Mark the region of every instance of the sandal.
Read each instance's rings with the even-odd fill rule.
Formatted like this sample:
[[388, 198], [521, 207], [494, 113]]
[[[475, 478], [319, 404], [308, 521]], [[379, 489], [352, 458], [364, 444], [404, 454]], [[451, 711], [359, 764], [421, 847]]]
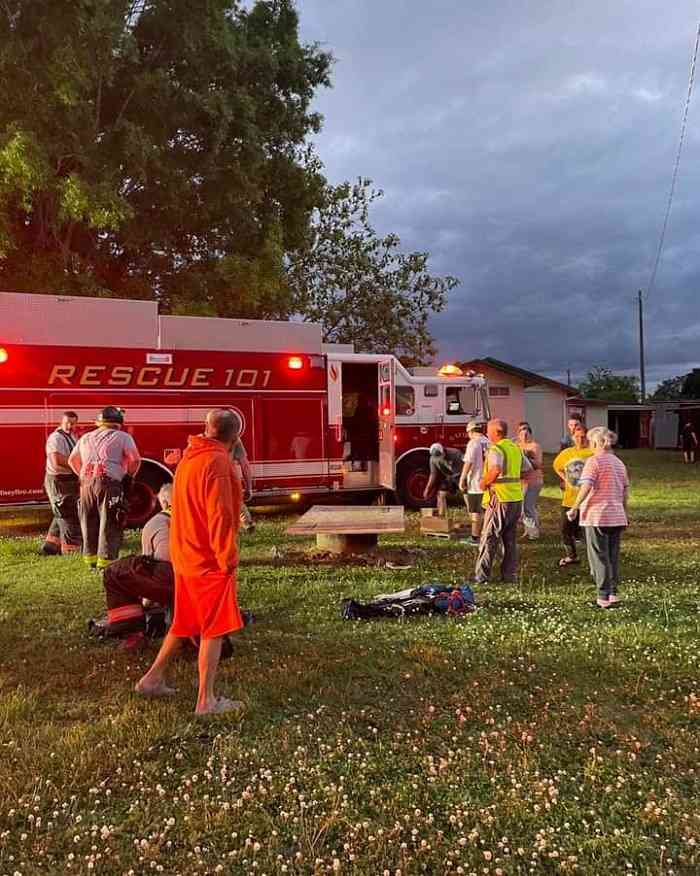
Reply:
[[568, 557], [564, 557], [559, 560], [559, 567], [564, 567], [573, 564], [580, 564], [580, 559]]

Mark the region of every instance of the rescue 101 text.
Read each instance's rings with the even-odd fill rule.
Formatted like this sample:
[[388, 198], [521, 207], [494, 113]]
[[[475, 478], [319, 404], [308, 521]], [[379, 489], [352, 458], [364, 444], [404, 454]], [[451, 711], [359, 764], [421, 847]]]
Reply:
[[228, 369], [198, 368], [148, 365], [140, 367], [124, 366], [91, 365], [79, 367], [72, 365], [54, 365], [48, 379], [48, 386], [62, 385], [88, 387], [126, 387], [130, 386], [147, 387], [180, 388], [186, 387], [197, 388], [264, 388], [268, 386], [272, 372], [268, 370], [252, 369]]

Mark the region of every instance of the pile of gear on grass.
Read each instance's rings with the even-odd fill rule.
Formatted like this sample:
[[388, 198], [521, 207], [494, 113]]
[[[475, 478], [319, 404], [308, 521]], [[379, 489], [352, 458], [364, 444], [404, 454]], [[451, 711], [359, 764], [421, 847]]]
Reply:
[[402, 620], [409, 617], [424, 615], [441, 615], [455, 617], [462, 617], [477, 610], [475, 596], [471, 587], [466, 583], [459, 586], [436, 583], [431, 583], [420, 587], [406, 589], [389, 594], [380, 594], [368, 603], [361, 603], [353, 599], [343, 600], [341, 612], [342, 618], [346, 620], [366, 620], [378, 618], [392, 618]]

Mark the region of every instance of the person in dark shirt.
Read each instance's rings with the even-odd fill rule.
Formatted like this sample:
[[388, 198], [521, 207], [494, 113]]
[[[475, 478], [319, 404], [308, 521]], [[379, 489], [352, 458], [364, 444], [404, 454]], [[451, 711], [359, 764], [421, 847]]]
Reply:
[[447, 516], [447, 496], [456, 494], [459, 490], [459, 482], [464, 462], [462, 452], [456, 449], [449, 448], [445, 449], [442, 444], [434, 443], [430, 448], [430, 476], [424, 492], [424, 499], [429, 500], [437, 495], [437, 505], [439, 516]]
[[683, 454], [685, 464], [695, 464], [696, 452], [698, 444], [698, 439], [693, 425], [690, 421], [686, 421], [681, 431], [680, 442]]

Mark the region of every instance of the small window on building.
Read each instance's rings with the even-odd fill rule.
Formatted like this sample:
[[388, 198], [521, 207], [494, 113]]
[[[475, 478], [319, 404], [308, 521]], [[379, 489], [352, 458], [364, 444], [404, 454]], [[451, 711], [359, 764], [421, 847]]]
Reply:
[[494, 397], [504, 397], [510, 395], [510, 386], [503, 386], [489, 385], [489, 396]]
[[409, 386], [396, 386], [396, 414], [399, 416], [412, 416], [415, 412], [415, 391], [413, 387]]
[[434, 398], [438, 396], [438, 386], [435, 384], [425, 384], [424, 387], [424, 397]]

